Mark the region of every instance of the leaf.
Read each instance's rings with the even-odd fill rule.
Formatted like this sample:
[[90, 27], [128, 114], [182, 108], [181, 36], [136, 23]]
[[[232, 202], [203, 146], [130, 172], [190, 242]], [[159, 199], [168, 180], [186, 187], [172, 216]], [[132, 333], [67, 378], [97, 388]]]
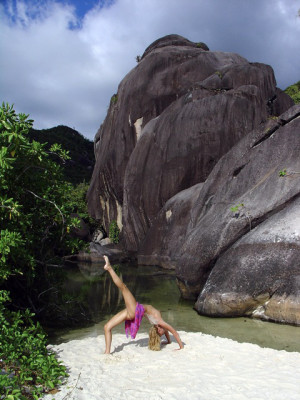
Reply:
[[10, 125], [7, 121], [3, 120], [2, 123], [7, 130], [11, 130], [12, 127], [11, 124]]
[[48, 392], [48, 393], [53, 395], [61, 391], [58, 389], [53, 389]]

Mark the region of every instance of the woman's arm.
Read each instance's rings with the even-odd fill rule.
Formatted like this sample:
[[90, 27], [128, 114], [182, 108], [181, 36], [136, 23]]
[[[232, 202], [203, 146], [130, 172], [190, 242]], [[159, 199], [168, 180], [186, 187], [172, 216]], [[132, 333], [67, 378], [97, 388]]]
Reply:
[[167, 331], [172, 333], [172, 334], [176, 340], [179, 345], [179, 350], [184, 348], [183, 344], [177, 331], [170, 325], [165, 322], [166, 321], [161, 320], [158, 322], [158, 326], [159, 325]]
[[165, 336], [167, 340], [167, 343], [165, 344], [170, 344], [171, 342], [169, 333], [166, 329], [165, 332]]
[[171, 343], [169, 332], [165, 329], [164, 332], [164, 336], [165, 334], [166, 341], [162, 341], [161, 343], [162, 345], [166, 345]]

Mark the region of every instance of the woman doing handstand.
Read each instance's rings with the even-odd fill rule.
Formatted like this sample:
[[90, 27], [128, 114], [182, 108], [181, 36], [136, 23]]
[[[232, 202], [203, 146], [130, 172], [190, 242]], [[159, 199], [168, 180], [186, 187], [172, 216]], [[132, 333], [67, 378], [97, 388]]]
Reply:
[[160, 342], [157, 346], [158, 339], [164, 334], [166, 337], [168, 343], [171, 343], [170, 339], [169, 332], [174, 336], [179, 346], [178, 350], [183, 349], [183, 344], [176, 330], [162, 319], [160, 311], [149, 305], [143, 305], [138, 303], [128, 288], [118, 276], [113, 269], [107, 256], [104, 255], [105, 263], [104, 269], [109, 272], [113, 281], [121, 291], [125, 302], [126, 308], [118, 313], [107, 322], [104, 327], [105, 335], [105, 342], [106, 344], [105, 355], [110, 353], [112, 338], [112, 329], [121, 323], [125, 321], [125, 329], [127, 337], [130, 332], [131, 338], [135, 338], [143, 316], [145, 314], [149, 321], [153, 326], [150, 331], [149, 336], [149, 348], [152, 350], [160, 350]]

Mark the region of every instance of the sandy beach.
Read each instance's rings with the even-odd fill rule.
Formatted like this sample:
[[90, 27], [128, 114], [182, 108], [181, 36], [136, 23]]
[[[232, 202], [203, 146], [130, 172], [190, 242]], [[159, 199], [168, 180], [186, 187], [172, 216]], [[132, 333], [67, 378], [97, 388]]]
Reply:
[[64, 400], [139, 399], [154, 400], [158, 399], [237, 400], [300, 400], [300, 353], [274, 350], [247, 343], [239, 343], [232, 340], [199, 333], [179, 332], [185, 346], [183, 350], [175, 351], [178, 347], [176, 341], [162, 347], [162, 351], [156, 353], [147, 349], [148, 338], [146, 333], [138, 334], [135, 340], [129, 339], [123, 334], [113, 334], [112, 354], [104, 356], [104, 336], [91, 337], [51, 346], [69, 370], [69, 377], [58, 393], [45, 395], [44, 400]]

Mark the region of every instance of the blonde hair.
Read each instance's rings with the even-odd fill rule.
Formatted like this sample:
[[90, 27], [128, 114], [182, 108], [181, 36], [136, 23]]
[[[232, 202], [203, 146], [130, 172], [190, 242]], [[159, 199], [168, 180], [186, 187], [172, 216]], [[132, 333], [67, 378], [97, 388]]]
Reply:
[[157, 327], [156, 326], [152, 326], [149, 331], [149, 337], [148, 348], [151, 350], [156, 351], [160, 351], [161, 349], [161, 339], [158, 333]]

